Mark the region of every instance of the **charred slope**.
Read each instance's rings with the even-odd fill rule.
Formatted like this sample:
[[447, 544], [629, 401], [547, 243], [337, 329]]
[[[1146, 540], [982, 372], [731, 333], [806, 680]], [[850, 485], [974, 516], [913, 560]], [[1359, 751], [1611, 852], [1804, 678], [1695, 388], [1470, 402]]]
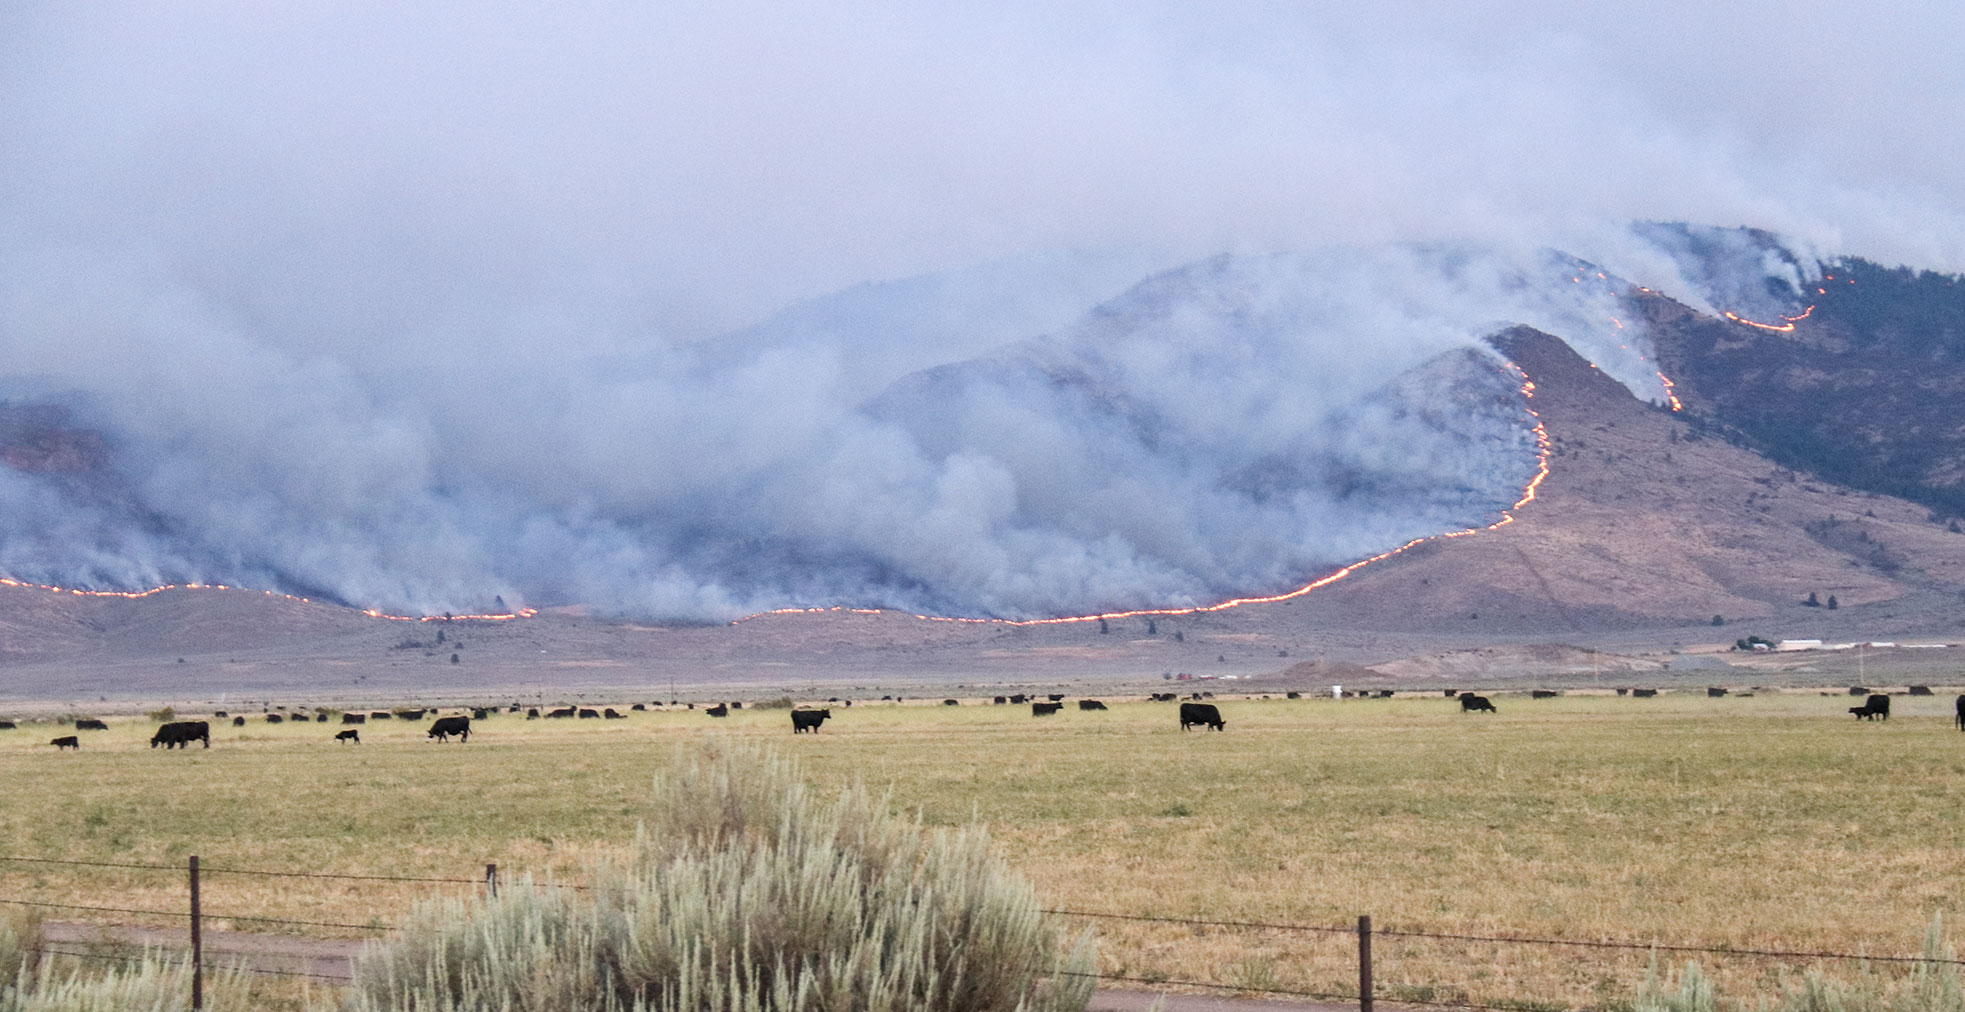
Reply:
[[1761, 321], [1779, 329], [1705, 316], [1660, 296], [1639, 297], [1661, 360], [1694, 420], [1781, 463], [1853, 488], [1906, 498], [1947, 517], [1965, 517], [1965, 278], [1890, 268], [1861, 260], [1843, 260], [1825, 268], [1823, 276], [1786, 315], [1798, 319]]

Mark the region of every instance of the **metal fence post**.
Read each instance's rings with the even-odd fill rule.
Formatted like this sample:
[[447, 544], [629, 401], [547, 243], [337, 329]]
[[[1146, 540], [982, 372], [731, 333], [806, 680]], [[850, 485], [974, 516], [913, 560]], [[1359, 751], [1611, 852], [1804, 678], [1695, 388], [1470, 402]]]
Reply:
[[191, 1009], [203, 1010], [203, 974], [199, 858], [193, 854], [189, 859], [190, 933], [192, 968], [191, 997]]
[[1374, 1002], [1373, 989], [1372, 942], [1372, 923], [1370, 915], [1360, 915], [1357, 924], [1359, 959], [1359, 1002], [1360, 1012], [1373, 1012]]
[[485, 883], [488, 897], [496, 897], [498, 893], [497, 863], [487, 863], [485, 873]]

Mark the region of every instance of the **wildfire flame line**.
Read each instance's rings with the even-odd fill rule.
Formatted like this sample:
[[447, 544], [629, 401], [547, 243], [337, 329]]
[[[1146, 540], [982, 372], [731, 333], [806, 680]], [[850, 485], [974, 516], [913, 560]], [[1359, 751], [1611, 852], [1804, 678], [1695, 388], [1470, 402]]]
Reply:
[[[1251, 604], [1275, 603], [1294, 599], [1331, 585], [1368, 566], [1389, 559], [1427, 542], [1470, 536], [1498, 529], [1516, 521], [1515, 512], [1536, 500], [1540, 487], [1551, 472], [1552, 443], [1544, 421], [1531, 404], [1537, 387], [1514, 362], [1505, 363], [1520, 380], [1525, 409], [1535, 423], [1532, 430], [1536, 439], [1537, 471], [1514, 504], [1495, 521], [1487, 525], [1416, 538], [1390, 550], [1362, 559], [1291, 591], [1274, 595], [1236, 598], [1210, 605], [1184, 608], [1138, 609], [1074, 616], [1023, 620], [934, 616], [918, 614], [910, 616], [919, 621], [1013, 627], [1076, 624], [1123, 618], [1180, 616], [1219, 612]], [[768, 616], [830, 613], [883, 614], [888, 610], [836, 606], [828, 607], [772, 609], [734, 620], [732, 626]]]
[[[222, 584], [189, 583], [163, 585], [140, 591], [118, 591], [88, 590], [35, 583], [0, 577], [0, 586], [47, 591], [81, 597], [114, 598], [133, 600], [146, 598], [171, 591], [190, 591], [199, 590], [252, 592], [248, 589]], [[430, 622], [463, 620], [506, 621], [532, 617], [538, 613], [536, 609], [523, 608], [507, 613], [433, 615], [419, 616], [390, 614], [374, 609], [362, 610], [365, 616], [393, 621]], [[269, 596], [299, 603], [313, 603], [309, 598], [267, 590], [259, 593]]]

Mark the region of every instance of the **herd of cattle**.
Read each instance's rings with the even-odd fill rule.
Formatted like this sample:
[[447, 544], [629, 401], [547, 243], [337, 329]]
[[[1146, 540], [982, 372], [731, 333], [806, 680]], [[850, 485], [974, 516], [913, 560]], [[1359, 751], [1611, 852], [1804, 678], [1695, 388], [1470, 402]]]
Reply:
[[[1179, 726], [1183, 732], [1195, 726], [1224, 731], [1226, 724], [1210, 692], [1192, 692], [1184, 702], [1177, 693], [1151, 693], [1151, 702], [1179, 702]], [[210, 722], [202, 720], [162, 722], [150, 740], [150, 748], [185, 749], [195, 742], [211, 748]], [[468, 743], [474, 720], [485, 721], [497, 708], [473, 708], [471, 715], [436, 716], [425, 737], [444, 744], [454, 737]], [[560, 707], [545, 710], [512, 705], [506, 708], [511, 714], [524, 711], [526, 719], [626, 719], [626, 715], [613, 708]], [[1064, 694], [1032, 695], [1020, 694], [993, 697], [996, 705], [1029, 704], [1034, 717], [1055, 715], [1065, 706]], [[1890, 696], [1853, 685], [1849, 694], [1867, 696], [1863, 705], [1848, 708], [1848, 713], [1862, 720], [1888, 720], [1891, 712]], [[340, 720], [343, 725], [361, 725], [373, 720], [420, 720], [429, 709], [341, 713]], [[790, 712], [793, 733], [816, 733], [833, 714], [831, 708], [794, 708]], [[1498, 713], [1498, 708], [1486, 696], [1449, 689], [1444, 694], [1457, 702], [1462, 713]], [[727, 717], [731, 709], [743, 710], [741, 701], [708, 705], [703, 712], [712, 717]], [[265, 713], [267, 723], [309, 722], [308, 714], [297, 712], [287, 714]], [[346, 726], [332, 737], [338, 743], [361, 744], [359, 729]], [[80, 749], [79, 735], [64, 735], [49, 741], [57, 750]], [[107, 730], [108, 725], [97, 718], [75, 718], [75, 730]], [[1074, 702], [1080, 711], [1105, 711], [1109, 707], [1098, 699], [1079, 699]], [[1955, 726], [1965, 733], [1965, 694], [1956, 699]], [[1632, 689], [1627, 692], [1638, 699], [1656, 696], [1656, 689]], [[1561, 694], [1552, 690], [1533, 690], [1531, 699], [1551, 698]], [[1910, 686], [1909, 695], [1933, 695], [1928, 686]], [[325, 724], [331, 717], [324, 709], [310, 719]], [[0, 731], [17, 729], [16, 722], [0, 719]], [[230, 716], [234, 727], [245, 726], [245, 716]], [[1371, 694], [1380, 699], [1392, 696], [1391, 690], [1378, 690]], [[1726, 689], [1708, 689], [1708, 696], [1726, 696]], [[1299, 699], [1303, 694], [1291, 690], [1284, 698]], [[635, 703], [629, 710], [646, 711], [645, 704]], [[959, 699], [944, 699], [942, 705], [959, 705]], [[214, 715], [222, 720], [230, 715], [220, 710]]]

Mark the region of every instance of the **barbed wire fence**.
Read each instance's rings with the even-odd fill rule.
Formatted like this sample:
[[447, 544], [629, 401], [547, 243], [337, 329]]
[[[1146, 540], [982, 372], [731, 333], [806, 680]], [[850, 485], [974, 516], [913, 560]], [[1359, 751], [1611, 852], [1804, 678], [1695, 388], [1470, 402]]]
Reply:
[[[1375, 940], [1426, 940], [1474, 944], [1553, 947], [1741, 958], [1794, 962], [1849, 961], [1867, 964], [1965, 967], [1965, 960], [1927, 955], [1883, 954], [1608, 939], [1570, 939], [1511, 934], [1478, 934], [1377, 927], [1370, 915], [1359, 916], [1354, 924], [1328, 925], [1219, 919], [1068, 909], [1044, 909], [1046, 915], [1090, 921], [1118, 921], [1202, 929], [1349, 938], [1355, 942], [1356, 990], [1331, 991], [1108, 972], [1061, 972], [1115, 983], [1343, 1003], [1371, 1012], [1381, 995], [1375, 980]], [[465, 887], [492, 897], [502, 888], [499, 866], [489, 862], [480, 877], [455, 877], [272, 870], [203, 865], [195, 855], [182, 864], [99, 861], [0, 855], [0, 877], [12, 865], [120, 869], [184, 874], [188, 904], [180, 909], [59, 902], [0, 896], [0, 904], [43, 912], [149, 918], [188, 927], [188, 962], [192, 972], [192, 1009], [204, 1008], [204, 970], [210, 963], [204, 946], [206, 921], [298, 928], [328, 928], [379, 936], [397, 927], [376, 919], [365, 924], [206, 910], [203, 886], [208, 875]], [[331, 962], [344, 959], [349, 972], [325, 972], [236, 961], [230, 968], [246, 973], [345, 984], [352, 980], [353, 955], [322, 957]], [[136, 965], [149, 957], [88, 946], [79, 949], [48, 941], [22, 950], [39, 955]], [[1521, 1012], [1527, 1003], [1493, 1004], [1467, 1000], [1442, 1000], [1404, 993], [1388, 998], [1390, 1004], [1511, 1012]], [[587, 890], [581, 883], [529, 882], [527, 887]], [[275, 951], [264, 954], [297, 958], [307, 965], [304, 953]], [[106, 929], [124, 926], [91, 919], [84, 926]], [[290, 933], [273, 937], [303, 938]]]

